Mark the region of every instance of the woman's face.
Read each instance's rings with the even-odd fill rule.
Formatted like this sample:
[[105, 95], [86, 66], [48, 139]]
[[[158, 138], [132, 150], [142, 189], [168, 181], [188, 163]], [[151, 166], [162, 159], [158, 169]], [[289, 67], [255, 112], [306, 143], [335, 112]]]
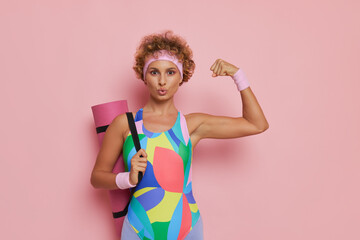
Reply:
[[165, 60], [157, 60], [149, 64], [147, 71], [145, 75], [145, 81], [144, 81], [148, 88], [151, 96], [158, 99], [167, 99], [173, 97], [179, 87], [179, 85], [182, 81], [181, 76], [177, 67], [173, 62]]

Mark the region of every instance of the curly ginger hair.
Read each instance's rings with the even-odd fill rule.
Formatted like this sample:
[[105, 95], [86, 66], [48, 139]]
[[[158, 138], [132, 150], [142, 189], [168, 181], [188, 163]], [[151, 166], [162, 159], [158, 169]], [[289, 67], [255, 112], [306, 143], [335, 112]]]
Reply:
[[183, 65], [183, 80], [180, 84], [180, 86], [185, 82], [189, 81], [193, 74], [195, 69], [195, 62], [191, 59], [193, 58], [193, 54], [191, 49], [187, 43], [184, 38], [173, 34], [173, 31], [167, 29], [165, 32], [157, 34], [151, 34], [144, 37], [141, 41], [134, 56], [135, 56], [135, 63], [133, 67], [137, 77], [143, 81], [143, 69], [145, 62], [146, 57], [151, 55], [154, 56], [154, 53], [159, 50], [167, 50], [171, 55], [175, 55], [178, 59]]

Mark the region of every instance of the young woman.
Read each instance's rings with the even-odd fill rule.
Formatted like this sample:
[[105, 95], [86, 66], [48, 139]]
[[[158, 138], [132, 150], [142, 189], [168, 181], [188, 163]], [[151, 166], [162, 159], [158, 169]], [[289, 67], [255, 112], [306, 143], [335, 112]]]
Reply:
[[[135, 188], [122, 229], [122, 239], [128, 240], [137, 239], [184, 239], [203, 240], [202, 218], [192, 192], [192, 159], [194, 147], [202, 138], [237, 138], [264, 132], [269, 126], [260, 106], [256, 99], [242, 70], [234, 65], [218, 58], [210, 68], [213, 77], [222, 76], [229, 76], [233, 78], [241, 96], [243, 107], [243, 117], [214, 116], [204, 113], [193, 113], [185, 115], [175, 107], [174, 97], [180, 86], [190, 79], [196, 66], [192, 58], [192, 51], [184, 39], [175, 35], [170, 30], [160, 34], [154, 34], [144, 37], [135, 55], [135, 64], [133, 68], [138, 76], [145, 84], [149, 93], [148, 103], [133, 113], [141, 147], [140, 151], [136, 152], [125, 113], [116, 117], [108, 127], [91, 176], [91, 182], [94, 187], [108, 189], [118, 189]], [[125, 164], [125, 172], [116, 174], [111, 172], [116, 160], [122, 151]], [[138, 172], [143, 172], [143, 178], [138, 182]]]

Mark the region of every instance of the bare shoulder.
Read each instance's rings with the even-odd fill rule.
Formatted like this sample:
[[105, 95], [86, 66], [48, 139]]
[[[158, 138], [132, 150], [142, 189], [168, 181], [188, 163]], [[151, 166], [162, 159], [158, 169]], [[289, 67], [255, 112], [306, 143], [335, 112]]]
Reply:
[[[110, 128], [121, 134], [121, 135], [125, 141], [126, 137], [130, 131], [128, 123], [128, 121], [126, 113], [122, 113], [115, 117], [111, 123], [108, 128]], [[135, 120], [135, 114], [136, 113], [132, 112], [134, 118]]]

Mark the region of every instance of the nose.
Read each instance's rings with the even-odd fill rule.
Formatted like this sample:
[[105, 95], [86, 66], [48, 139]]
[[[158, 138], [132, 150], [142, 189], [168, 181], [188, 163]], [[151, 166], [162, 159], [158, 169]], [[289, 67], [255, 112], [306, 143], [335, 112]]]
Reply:
[[159, 80], [159, 85], [163, 86], [166, 84], [167, 78], [166, 80], [166, 75], [165, 74], [161, 74]]

